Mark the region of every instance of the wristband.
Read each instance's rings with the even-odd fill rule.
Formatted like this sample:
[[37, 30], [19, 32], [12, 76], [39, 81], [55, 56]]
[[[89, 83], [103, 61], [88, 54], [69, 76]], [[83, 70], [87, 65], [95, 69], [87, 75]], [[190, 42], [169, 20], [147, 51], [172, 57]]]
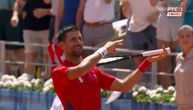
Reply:
[[146, 58], [139, 66], [138, 69], [143, 73], [148, 69], [150, 68], [151, 64]]
[[106, 56], [104, 55], [107, 55], [108, 52], [106, 48], [104, 47], [100, 47], [102, 48], [99, 48], [96, 52], [100, 54], [102, 57], [102, 58]]

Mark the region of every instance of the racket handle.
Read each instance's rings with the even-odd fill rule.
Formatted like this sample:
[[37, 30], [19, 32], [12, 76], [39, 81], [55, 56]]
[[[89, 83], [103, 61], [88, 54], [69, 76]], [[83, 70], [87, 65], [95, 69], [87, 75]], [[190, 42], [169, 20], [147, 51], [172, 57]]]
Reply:
[[[141, 54], [145, 57], [152, 56], [160, 54], [163, 52], [163, 49], [158, 49], [156, 50], [155, 50], [144, 52]], [[166, 50], [168, 54], [171, 54], [171, 51], [169, 47], [167, 47]]]

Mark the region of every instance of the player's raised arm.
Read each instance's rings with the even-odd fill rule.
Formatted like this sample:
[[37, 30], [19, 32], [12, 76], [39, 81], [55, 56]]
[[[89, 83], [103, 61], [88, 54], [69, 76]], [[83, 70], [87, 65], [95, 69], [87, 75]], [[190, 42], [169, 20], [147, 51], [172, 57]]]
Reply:
[[126, 78], [122, 79], [115, 78], [114, 82], [112, 83], [111, 90], [115, 91], [128, 92], [139, 80], [145, 72], [148, 68], [149, 69], [152, 63], [159, 61], [167, 56], [168, 56], [168, 54], [166, 50], [165, 51], [165, 47], [163, 53], [159, 54], [161, 55], [153, 56], [149, 57], [145, 59], [133, 73], [129, 74]]
[[123, 40], [118, 40], [114, 41], [111, 41], [107, 42], [104, 46], [100, 48], [95, 52], [89, 56], [82, 60], [82, 62], [78, 65], [74, 67], [70, 67], [68, 70], [67, 75], [70, 80], [72, 80], [84, 75], [89, 71], [95, 66], [96, 66], [100, 59], [106, 55], [108, 53], [115, 53], [116, 51], [116, 47], [122, 45]]

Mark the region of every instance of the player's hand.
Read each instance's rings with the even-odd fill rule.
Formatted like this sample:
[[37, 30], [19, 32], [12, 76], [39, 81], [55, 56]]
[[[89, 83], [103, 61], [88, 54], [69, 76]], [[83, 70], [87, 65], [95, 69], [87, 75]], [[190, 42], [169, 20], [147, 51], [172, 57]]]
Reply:
[[19, 22], [19, 18], [16, 16], [12, 16], [12, 17], [10, 22], [13, 27], [17, 27]]
[[169, 55], [164, 46], [163, 47], [163, 53], [160, 54], [156, 56], [152, 56], [147, 58], [147, 60], [151, 63], [157, 62], [165, 58]]
[[108, 53], [116, 53], [116, 48], [119, 46], [123, 45], [123, 39], [120, 40], [110, 41], [106, 43], [103, 47], [107, 48]]

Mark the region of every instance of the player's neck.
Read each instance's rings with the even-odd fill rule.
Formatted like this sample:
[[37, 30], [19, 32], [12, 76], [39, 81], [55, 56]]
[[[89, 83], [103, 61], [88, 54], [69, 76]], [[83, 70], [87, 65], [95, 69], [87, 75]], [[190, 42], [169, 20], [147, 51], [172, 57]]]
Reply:
[[184, 52], [183, 56], [186, 57], [187, 57], [187, 56], [193, 47], [192, 45], [191, 47], [184, 49]]
[[76, 56], [78, 57], [72, 56], [66, 56], [66, 60], [67, 60], [76, 65], [77, 65], [82, 61], [82, 57], [80, 56], [81, 57]]

